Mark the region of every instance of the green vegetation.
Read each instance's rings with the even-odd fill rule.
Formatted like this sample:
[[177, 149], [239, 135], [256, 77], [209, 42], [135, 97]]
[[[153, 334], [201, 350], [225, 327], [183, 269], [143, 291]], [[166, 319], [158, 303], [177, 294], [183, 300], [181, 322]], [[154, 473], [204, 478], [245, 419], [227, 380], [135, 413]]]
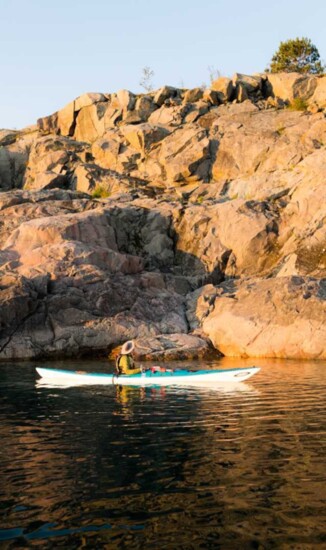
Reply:
[[288, 106], [288, 109], [295, 111], [306, 111], [308, 107], [308, 106], [307, 102], [303, 99], [299, 97], [298, 98], [294, 98]]
[[280, 136], [284, 133], [285, 129], [285, 127], [284, 126], [280, 126], [280, 127], [276, 129], [276, 133]]
[[307, 38], [297, 38], [281, 42], [278, 50], [273, 56], [267, 71], [273, 73], [282, 72], [297, 72], [305, 74], [322, 74], [326, 68], [321, 61], [319, 52], [316, 46]]
[[91, 195], [93, 199], [102, 198], [108, 198], [110, 195], [110, 193], [107, 187], [100, 185], [96, 185], [95, 189], [94, 190]]

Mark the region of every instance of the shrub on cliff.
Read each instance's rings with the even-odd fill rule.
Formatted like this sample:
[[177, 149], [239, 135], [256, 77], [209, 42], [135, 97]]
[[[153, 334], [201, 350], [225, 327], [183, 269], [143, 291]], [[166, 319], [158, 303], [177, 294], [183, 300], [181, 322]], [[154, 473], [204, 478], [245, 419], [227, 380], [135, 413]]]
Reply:
[[294, 98], [290, 103], [289, 102], [288, 109], [296, 111], [306, 111], [308, 108], [308, 103], [303, 99], [299, 97], [296, 97], [298, 98]]
[[288, 108], [291, 111], [306, 111], [308, 108], [308, 103], [301, 97], [296, 97], [289, 103]]
[[326, 68], [321, 61], [319, 52], [316, 46], [307, 38], [297, 38], [281, 42], [278, 50], [273, 56], [267, 71], [272, 73], [283, 72], [296, 72], [306, 74], [322, 74]]
[[109, 191], [106, 187], [99, 185], [97, 185], [91, 195], [93, 199], [102, 198], [107, 198], [110, 196], [110, 192]]

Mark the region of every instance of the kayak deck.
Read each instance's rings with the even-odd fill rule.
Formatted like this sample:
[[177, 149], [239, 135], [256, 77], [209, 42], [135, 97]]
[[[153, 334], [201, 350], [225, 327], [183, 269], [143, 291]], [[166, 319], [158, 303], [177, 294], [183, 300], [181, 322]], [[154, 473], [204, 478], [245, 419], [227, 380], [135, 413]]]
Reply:
[[238, 382], [246, 380], [258, 372], [261, 368], [257, 367], [242, 368], [219, 370], [203, 370], [199, 371], [177, 370], [157, 370], [153, 372], [150, 370], [133, 375], [120, 375], [104, 373], [91, 373], [83, 371], [74, 371], [37, 367], [36, 370], [41, 377], [43, 383], [49, 383], [57, 385], [126, 385], [134, 386], [155, 385], [188, 385], [192, 386], [201, 385], [207, 385], [218, 382]]

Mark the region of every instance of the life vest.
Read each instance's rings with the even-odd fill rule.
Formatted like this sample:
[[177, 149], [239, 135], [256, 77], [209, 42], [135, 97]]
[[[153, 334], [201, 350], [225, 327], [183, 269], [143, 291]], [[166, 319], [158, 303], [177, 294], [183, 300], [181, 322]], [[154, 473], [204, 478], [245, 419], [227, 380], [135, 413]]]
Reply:
[[136, 368], [134, 361], [131, 355], [127, 355], [125, 354], [123, 355], [121, 354], [117, 356], [115, 366], [116, 366], [116, 370], [118, 374], [129, 375], [136, 374], [142, 371], [140, 368]]

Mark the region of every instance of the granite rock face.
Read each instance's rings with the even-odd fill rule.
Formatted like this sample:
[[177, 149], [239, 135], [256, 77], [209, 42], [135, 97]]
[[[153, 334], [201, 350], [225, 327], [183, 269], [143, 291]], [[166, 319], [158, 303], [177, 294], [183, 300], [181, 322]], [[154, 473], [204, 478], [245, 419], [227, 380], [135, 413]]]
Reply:
[[128, 91], [84, 94], [53, 115], [39, 119], [37, 126], [18, 131], [0, 130], [0, 359], [11, 359], [72, 356], [108, 352], [129, 338], [136, 339], [138, 358], [158, 360], [205, 357], [213, 352], [238, 356], [325, 358], [326, 200], [326, 154], [325, 77], [293, 74], [244, 75], [237, 72], [232, 79], [218, 78], [207, 91], [200, 88], [189, 90], [166, 86], [157, 91], [136, 95]]
[[214, 304], [209, 308], [203, 322], [203, 329], [214, 344], [218, 346], [222, 353], [229, 356], [240, 356], [297, 358], [326, 359], [325, 339], [326, 335], [326, 279], [321, 280], [293, 276], [289, 277], [279, 278], [275, 281], [271, 279], [227, 283], [217, 286]]

